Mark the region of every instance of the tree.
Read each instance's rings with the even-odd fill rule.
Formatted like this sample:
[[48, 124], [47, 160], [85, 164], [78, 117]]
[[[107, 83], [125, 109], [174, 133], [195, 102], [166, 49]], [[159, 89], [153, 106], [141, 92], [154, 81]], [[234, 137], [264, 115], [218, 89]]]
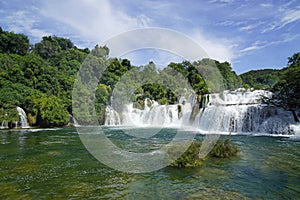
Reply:
[[300, 75], [300, 52], [296, 53], [291, 57], [289, 59], [287, 68], [285, 68], [282, 76], [280, 80], [274, 85], [273, 89], [274, 95], [270, 102], [283, 108], [293, 113], [293, 116], [296, 122], [299, 122], [299, 120], [296, 113], [296, 110], [300, 109], [300, 83], [299, 79]]
[[61, 126], [67, 124], [69, 120], [69, 114], [66, 109], [64, 104], [63, 104], [62, 100], [53, 95], [49, 96], [49, 97], [44, 94], [40, 94], [36, 93], [30, 97], [32, 108], [32, 113], [37, 119], [38, 124], [43, 127], [56, 126]]
[[102, 57], [107, 58], [107, 57], [109, 54], [109, 48], [105, 46], [103, 47], [101, 47], [97, 44], [91, 52], [92, 55], [98, 57]]
[[56, 53], [58, 53], [61, 49], [61, 47], [59, 43], [55, 38], [56, 37], [48, 36], [44, 36], [42, 39], [42, 41], [34, 45], [34, 47], [33, 52], [40, 56], [44, 59], [48, 59], [54, 57]]
[[190, 84], [194, 90], [197, 94], [206, 94], [208, 93], [208, 89], [206, 84], [204, 80], [199, 72], [196, 67], [196, 65], [199, 63], [193, 63], [193, 64], [188, 61], [184, 61], [181, 63], [170, 63], [168, 66], [172, 68], [180, 73], [186, 78], [187, 78]]
[[281, 76], [283, 72], [283, 70], [273, 69], [264, 69], [260, 70], [252, 70], [248, 72], [244, 73], [240, 75], [241, 79], [243, 80], [244, 86], [248, 86], [256, 89], [262, 89], [271, 90], [276, 83], [281, 79]]
[[230, 63], [226, 62], [221, 63], [217, 61], [215, 61], [216, 65], [220, 72], [223, 78], [224, 83], [225, 87], [225, 89], [235, 89], [241, 87], [242, 87], [242, 79], [238, 76], [236, 74], [232, 69], [230, 65]]
[[56, 40], [62, 51], [63, 50], [67, 50], [74, 47], [74, 45], [70, 39], [63, 38], [61, 37], [53, 36], [53, 39]]
[[8, 53], [15, 54], [24, 55], [29, 52], [30, 43], [29, 45], [29, 40], [27, 36], [23, 34], [16, 34], [12, 32], [3, 31], [0, 26], [0, 53]]

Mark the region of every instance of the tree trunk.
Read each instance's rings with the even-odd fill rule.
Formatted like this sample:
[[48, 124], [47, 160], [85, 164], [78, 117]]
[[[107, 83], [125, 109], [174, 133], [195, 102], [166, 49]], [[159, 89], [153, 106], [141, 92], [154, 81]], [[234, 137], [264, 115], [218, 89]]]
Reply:
[[299, 119], [298, 118], [295, 110], [291, 110], [292, 113], [294, 118], [295, 122], [299, 122]]

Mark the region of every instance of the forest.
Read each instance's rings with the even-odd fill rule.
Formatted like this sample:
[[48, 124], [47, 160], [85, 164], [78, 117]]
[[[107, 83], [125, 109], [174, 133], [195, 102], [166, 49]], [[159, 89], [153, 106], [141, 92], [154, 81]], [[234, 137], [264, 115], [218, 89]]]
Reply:
[[[14, 122], [19, 120], [19, 116], [15, 106], [22, 107], [27, 113], [30, 126], [49, 127], [64, 126], [70, 121], [70, 117], [73, 113], [72, 106], [72, 93], [77, 74], [81, 66], [87, 66], [88, 71], [80, 77], [82, 82], [88, 83], [94, 79], [93, 74], [102, 74], [96, 78], [95, 93], [95, 109], [97, 113], [99, 123], [104, 124], [106, 106], [111, 104], [111, 99], [114, 89], [118, 91], [120, 98], [128, 92], [120, 83], [125, 83], [132, 88], [130, 100], [134, 102], [136, 107], [143, 108], [144, 102], [147, 98], [155, 100], [161, 104], [174, 104], [179, 100], [176, 94], [182, 92], [184, 83], [175, 78], [175, 73], [179, 73], [188, 83], [198, 96], [213, 92], [197, 69], [202, 66], [210, 66], [218, 69], [222, 77], [223, 89], [232, 90], [240, 87], [271, 90], [274, 94], [274, 98], [266, 100], [271, 104], [283, 107], [288, 110], [293, 111], [299, 109], [300, 101], [300, 84], [298, 80], [300, 76], [300, 52], [296, 53], [288, 59], [287, 67], [280, 70], [269, 69], [250, 71], [239, 76], [232, 70], [230, 62], [221, 62], [206, 58], [195, 62], [183, 61], [179, 63], [171, 63], [162, 70], [158, 70], [151, 60], [147, 66], [132, 66], [130, 60], [109, 57], [109, 47], [101, 47], [97, 45], [92, 49], [76, 47], [70, 39], [53, 36], [44, 36], [41, 41], [31, 45], [27, 35], [5, 31], [0, 26], [0, 122], [6, 120], [11, 128]], [[89, 96], [84, 87], [76, 92], [82, 96]], [[75, 104], [84, 104], [86, 97], [80, 100], [76, 99]], [[149, 80], [139, 85], [138, 80]], [[206, 80], [212, 82], [215, 80]]]

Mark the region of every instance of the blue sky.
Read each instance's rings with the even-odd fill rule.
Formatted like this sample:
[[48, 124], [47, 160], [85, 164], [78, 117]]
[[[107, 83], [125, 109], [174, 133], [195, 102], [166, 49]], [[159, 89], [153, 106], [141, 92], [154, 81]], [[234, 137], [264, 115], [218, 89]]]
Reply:
[[[175, 0], [171, 1], [161, 0], [143, 0], [139, 1], [133, 0], [57, 0], [1, 0], [0, 5], [0, 26], [5, 30], [23, 33], [29, 36], [31, 43], [36, 43], [45, 35], [53, 35], [70, 38], [77, 46], [91, 48], [97, 44], [101, 44], [105, 41], [114, 36], [133, 29], [147, 27], [158, 27], [171, 29], [183, 33], [197, 42], [207, 53], [209, 57], [221, 61], [229, 61], [235, 71], [239, 74], [253, 69], [272, 68], [281, 68], [286, 66], [288, 57], [295, 53], [300, 51], [300, 2], [296, 0], [287, 1], [279, 0], [268, 1], [252, 0], [193, 0], [185, 1]], [[140, 52], [135, 52], [126, 56], [136, 65], [144, 64], [150, 59], [159, 64], [163, 65], [171, 61], [177, 61], [176, 56], [150, 49]]]

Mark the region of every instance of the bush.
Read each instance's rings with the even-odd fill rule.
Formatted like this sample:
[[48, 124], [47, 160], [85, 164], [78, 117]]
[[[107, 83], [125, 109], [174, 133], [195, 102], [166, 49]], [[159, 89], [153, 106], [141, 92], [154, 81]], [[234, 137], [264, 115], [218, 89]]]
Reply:
[[236, 145], [232, 144], [229, 138], [225, 138], [224, 136], [221, 136], [216, 143], [213, 149], [210, 151], [209, 156], [213, 157], [222, 158], [226, 158], [231, 157], [237, 155], [237, 154], [240, 150], [239, 149]]
[[[195, 167], [201, 165], [202, 161], [204, 160], [203, 158], [199, 158], [199, 153], [201, 146], [202, 143], [199, 141], [193, 141], [187, 150], [177, 159], [170, 164], [170, 166], [177, 167]], [[234, 156], [236, 156], [239, 151], [240, 151], [239, 148], [230, 141], [229, 138], [225, 138], [224, 136], [221, 136], [218, 140], [215, 145], [211, 151], [208, 155], [208, 157], [224, 158], [228, 158]], [[176, 146], [173, 147], [172, 152], [168, 152], [168, 154], [172, 154], [172, 153], [176, 152]]]
[[[177, 167], [195, 167], [200, 165], [202, 160], [203, 159], [199, 159], [199, 151], [201, 146], [201, 142], [199, 141], [193, 141], [186, 151], [177, 159], [170, 164], [170, 166]], [[176, 146], [175, 145], [171, 152], [167, 152], [170, 153], [175, 152], [176, 150]]]

